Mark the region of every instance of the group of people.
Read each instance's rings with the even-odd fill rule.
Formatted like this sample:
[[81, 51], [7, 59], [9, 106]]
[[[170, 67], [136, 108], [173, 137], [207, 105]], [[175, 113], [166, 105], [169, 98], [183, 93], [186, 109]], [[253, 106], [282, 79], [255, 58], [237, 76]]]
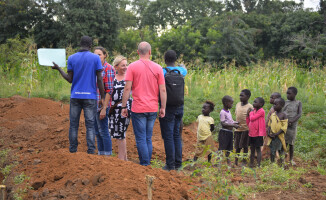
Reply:
[[[234, 148], [236, 153], [235, 161], [235, 165], [238, 165], [239, 155], [242, 149], [244, 154], [247, 154], [250, 145], [250, 160], [249, 167], [254, 167], [254, 160], [257, 155], [257, 164], [259, 168], [262, 157], [262, 151], [267, 145], [270, 149], [270, 158], [271, 162], [275, 162], [275, 156], [279, 153], [280, 163], [284, 164], [284, 154], [289, 146], [289, 159], [291, 164], [296, 165], [293, 160], [294, 148], [294, 144], [296, 137], [298, 121], [302, 114], [302, 103], [298, 100], [296, 100], [297, 88], [293, 87], [289, 87], [286, 94], [288, 96], [286, 101], [282, 98], [280, 93], [276, 92], [270, 95], [270, 103], [273, 104], [265, 121], [265, 112], [263, 108], [265, 102], [262, 97], [255, 98], [252, 106], [248, 101], [251, 95], [250, 90], [246, 89], [242, 90], [240, 94], [240, 102], [236, 104], [235, 114], [236, 116], [236, 121], [233, 120], [230, 110], [233, 105], [233, 98], [230, 96], [225, 96], [222, 98], [223, 108], [220, 112], [220, 120], [222, 128], [220, 129], [218, 137], [219, 146], [218, 151], [225, 151], [225, 156], [229, 165], [232, 165], [229, 156]], [[214, 141], [212, 137], [212, 132], [214, 129], [214, 119], [208, 115], [214, 110], [214, 103], [210, 101], [206, 101], [202, 108], [202, 115], [198, 116], [197, 145], [194, 160], [197, 160], [199, 156], [203, 154], [205, 149], [210, 148], [210, 152], [215, 151], [214, 146]], [[244, 166], [248, 163], [244, 157], [241, 165]], [[211, 161], [211, 152], [208, 156], [208, 161]]]
[[167, 66], [164, 70], [160, 65], [150, 60], [151, 54], [151, 47], [149, 43], [145, 42], [141, 42], [138, 46], [138, 50], [139, 60], [132, 63], [127, 67], [127, 59], [121, 55], [116, 57], [113, 62], [113, 66], [106, 62], [107, 52], [103, 47], [94, 47], [94, 53], [90, 52], [92, 45], [92, 39], [87, 36], [83, 36], [80, 43], [81, 49], [76, 53], [68, 57], [68, 61], [67, 74], [55, 63], [52, 68], [59, 71], [62, 76], [71, 84], [69, 143], [69, 150], [72, 154], [77, 151], [78, 141], [78, 130], [81, 110], [84, 111], [86, 129], [87, 153], [94, 154], [96, 150], [95, 143], [95, 136], [97, 140], [98, 155], [112, 155], [112, 145], [111, 138], [117, 139], [118, 149], [118, 157], [122, 160], [127, 160], [126, 133], [131, 118], [139, 157], [140, 164], [145, 166], [150, 164], [152, 153], [152, 135], [154, 123], [157, 117], [157, 112], [159, 108], [160, 123], [165, 146], [166, 156], [166, 165], [164, 169], [169, 170], [175, 169], [181, 167], [182, 159], [182, 148], [180, 132], [180, 127], [182, 122], [183, 110], [183, 103], [171, 106], [166, 104], [167, 96], [164, 76], [167, 70], [172, 69], [177, 70], [184, 76], [188, 73], [184, 67], [174, 66], [177, 59], [175, 51], [171, 50], [167, 51], [164, 56]]
[[[69, 143], [69, 149], [71, 153], [77, 152], [78, 140], [78, 132], [81, 110], [84, 111], [86, 129], [87, 153], [94, 154], [96, 150], [95, 137], [97, 138], [98, 155], [112, 156], [112, 145], [111, 138], [117, 139], [118, 148], [118, 159], [127, 160], [126, 132], [131, 118], [133, 127], [140, 164], [145, 166], [150, 165], [152, 154], [152, 135], [154, 123], [158, 112], [162, 137], [164, 141], [166, 164], [163, 169], [168, 171], [179, 169], [182, 164], [182, 141], [181, 136], [183, 111], [184, 113], [183, 96], [180, 103], [167, 103], [167, 95], [165, 79], [165, 74], [174, 71], [185, 77], [187, 73], [185, 66], [176, 66], [177, 55], [175, 51], [169, 50], [165, 53], [164, 58], [167, 67], [163, 68], [158, 64], [150, 60], [151, 54], [151, 45], [146, 42], [141, 42], [138, 46], [139, 59], [128, 66], [126, 58], [120, 55], [115, 58], [111, 66], [106, 60], [109, 53], [102, 47], [94, 47], [94, 53], [90, 52], [92, 45], [92, 39], [87, 36], [83, 36], [80, 43], [81, 49], [76, 53], [68, 57], [67, 74], [55, 62], [52, 68], [58, 71], [71, 84]], [[261, 155], [264, 144], [269, 146], [271, 151], [271, 161], [274, 162], [277, 152], [282, 158], [288, 144], [290, 155], [290, 161], [294, 166], [293, 155], [297, 124], [302, 112], [302, 103], [295, 99], [297, 92], [296, 87], [289, 87], [287, 93], [287, 101], [284, 101], [279, 93], [272, 93], [270, 103], [274, 105], [269, 112], [265, 121], [264, 99], [260, 97], [256, 98], [252, 106], [248, 101], [251, 95], [250, 89], [243, 89], [240, 94], [240, 101], [235, 108], [236, 122], [232, 118], [231, 109], [233, 105], [233, 98], [227, 95], [222, 98], [223, 108], [220, 113], [220, 120], [222, 127], [219, 132], [218, 139], [220, 152], [224, 150], [229, 165], [230, 163], [229, 156], [234, 147], [238, 156], [242, 150], [247, 155], [249, 145], [251, 150], [250, 161], [250, 167], [254, 166], [255, 151], [257, 155], [257, 163], [260, 167]], [[214, 141], [212, 134], [214, 127], [214, 119], [208, 115], [214, 110], [214, 102], [206, 101], [202, 108], [202, 115], [198, 116], [197, 142], [194, 159], [195, 161], [209, 148], [214, 152]], [[235, 165], [238, 165], [238, 157], [235, 157]], [[242, 165], [246, 165], [246, 159], [242, 159]], [[208, 156], [208, 162], [212, 157], [211, 152]]]

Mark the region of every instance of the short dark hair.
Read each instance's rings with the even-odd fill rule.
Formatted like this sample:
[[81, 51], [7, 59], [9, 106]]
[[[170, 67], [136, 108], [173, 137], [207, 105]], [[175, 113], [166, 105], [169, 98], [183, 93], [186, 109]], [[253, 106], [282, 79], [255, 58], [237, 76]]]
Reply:
[[251, 91], [248, 89], [244, 89], [240, 92], [242, 92], [248, 97], [252, 96], [251, 95]]
[[89, 47], [89, 49], [92, 45], [92, 38], [88, 36], [82, 36], [80, 43], [80, 46], [83, 47]]
[[263, 104], [261, 105], [264, 106], [265, 102], [263, 98], [261, 97], [257, 97], [256, 100], [257, 98], [259, 102]]
[[205, 100], [205, 104], [208, 104], [212, 112], [214, 110], [215, 104], [211, 101], [207, 100], [206, 102]]
[[281, 98], [281, 94], [279, 92], [275, 92], [271, 94], [277, 98]]
[[282, 98], [279, 98], [275, 99], [274, 103], [276, 100], [279, 100], [282, 107], [284, 107], [285, 103], [285, 100]]
[[296, 96], [298, 92], [297, 88], [292, 86], [293, 87], [289, 87], [288, 90], [291, 90]]
[[222, 100], [223, 105], [224, 105], [228, 102], [234, 99], [230, 96], [228, 95], [227, 95], [223, 97]]
[[177, 60], [177, 56], [175, 51], [173, 50], [168, 50], [164, 55], [164, 59], [166, 63], [173, 63]]

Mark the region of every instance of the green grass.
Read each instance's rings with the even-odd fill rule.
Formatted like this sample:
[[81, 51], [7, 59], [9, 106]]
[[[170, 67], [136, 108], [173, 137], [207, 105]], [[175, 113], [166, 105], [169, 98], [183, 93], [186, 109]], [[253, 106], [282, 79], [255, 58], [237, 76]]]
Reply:
[[[269, 103], [269, 97], [272, 92], [280, 92], [283, 98], [286, 98], [285, 93], [288, 87], [293, 86], [298, 87], [298, 92], [297, 99], [301, 101], [303, 105], [303, 114], [299, 122], [295, 151], [306, 160], [317, 159], [322, 166], [326, 166], [326, 93], [326, 68], [314, 68], [310, 71], [296, 67], [295, 62], [286, 60], [280, 61], [269, 61], [262, 63], [253, 64], [250, 66], [237, 68], [231, 65], [219, 70], [212, 69], [210, 65], [205, 64], [191, 63], [185, 65], [190, 69], [196, 70], [189, 70], [185, 80], [187, 91], [185, 98], [184, 116], [183, 119], [185, 125], [189, 124], [195, 121], [197, 117], [201, 112], [202, 103], [206, 100], [212, 100], [215, 104], [215, 111], [210, 114], [215, 120], [217, 127], [219, 123], [219, 113], [223, 106], [221, 100], [224, 95], [229, 95], [233, 97], [234, 101], [234, 105], [231, 111], [234, 117], [234, 108], [236, 103], [239, 102], [239, 94], [242, 89], [251, 89], [252, 95], [249, 101], [251, 104], [255, 97], [262, 96], [265, 100], [265, 107], [266, 115], [271, 107]], [[70, 98], [70, 89], [71, 85], [61, 77], [58, 71], [54, 71], [50, 67], [38, 66], [32, 59], [30, 68], [32, 73], [28, 74], [32, 76], [28, 82], [26, 78], [19, 77], [22, 70], [12, 70], [10, 73], [0, 70], [2, 89], [0, 91], [0, 97], [9, 97], [16, 94], [24, 96], [28, 96], [28, 92], [31, 88], [31, 97], [39, 97], [68, 102]], [[156, 61], [164, 67], [163, 60]], [[136, 57], [128, 60], [136, 60]]]
[[[234, 108], [239, 99], [241, 89], [250, 89], [253, 95], [248, 102], [252, 103], [255, 97], [262, 96], [266, 102], [264, 108], [267, 114], [270, 108], [269, 97], [272, 92], [280, 92], [285, 99], [287, 87], [294, 86], [298, 88], [297, 99], [303, 103], [303, 114], [299, 122], [295, 151], [296, 156], [300, 155], [305, 161], [314, 160], [318, 161], [318, 166], [313, 168], [321, 174], [326, 174], [326, 102], [325, 98], [326, 90], [326, 69], [314, 68], [310, 71], [299, 68], [292, 62], [285, 60], [253, 64], [245, 68], [236, 68], [232, 66], [228, 66], [220, 70], [213, 69], [208, 65], [188, 64], [189, 70], [185, 80], [187, 91], [185, 98], [184, 116], [183, 120], [186, 125], [194, 122], [201, 111], [202, 104], [206, 100], [212, 100], [216, 105], [211, 115], [215, 120], [215, 125], [219, 129], [219, 112], [223, 108], [221, 100], [224, 95], [231, 95], [234, 100], [234, 106], [231, 110], [234, 117]], [[196, 184], [193, 189], [197, 194], [198, 199], [203, 198], [207, 195], [213, 198], [226, 198], [233, 197], [239, 199], [245, 199], [249, 194], [274, 189], [296, 189], [296, 185], [291, 183], [305, 173], [304, 169], [300, 168], [285, 170], [267, 161], [262, 162], [262, 168], [256, 169], [242, 168], [241, 177], [253, 177], [256, 185], [248, 187], [241, 182], [237, 187], [229, 182], [235, 176], [225, 165], [221, 164], [221, 160], [217, 159], [212, 164], [221, 167], [211, 167], [211, 164], [200, 159], [195, 164], [191, 162], [185, 163], [185, 169], [188, 165], [193, 170], [186, 170], [190, 176], [201, 181], [200, 185]], [[39, 97], [68, 102], [70, 98], [70, 84], [63, 79], [58, 72], [46, 67], [33, 65], [32, 81], [26, 81], [26, 78], [22, 79], [10, 73], [5, 73], [0, 70], [2, 88], [0, 92], [0, 97], [9, 97], [16, 94], [28, 97], [28, 89], [32, 89], [30, 93], [31, 97]], [[158, 159], [152, 159], [153, 168], [162, 168], [165, 163]], [[1, 167], [1, 172], [5, 175], [11, 172], [13, 166], [9, 165]], [[25, 174], [15, 177], [14, 182], [21, 183], [26, 179]], [[0, 161], [7, 159], [8, 151], [4, 150], [0, 152]], [[24, 195], [27, 189], [23, 187], [21, 191], [17, 191], [17, 199]], [[308, 188], [312, 185], [308, 183], [303, 186]], [[232, 153], [230, 157], [234, 159], [235, 154]], [[157, 62], [162, 64], [162, 60]]]

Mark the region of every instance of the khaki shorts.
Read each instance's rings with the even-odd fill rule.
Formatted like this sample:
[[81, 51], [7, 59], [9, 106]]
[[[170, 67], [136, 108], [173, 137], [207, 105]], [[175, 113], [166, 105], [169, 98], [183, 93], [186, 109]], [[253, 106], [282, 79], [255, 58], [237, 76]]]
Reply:
[[215, 151], [215, 144], [214, 140], [212, 136], [210, 136], [205, 140], [197, 141], [196, 147], [195, 156], [198, 157], [202, 156], [204, 152], [205, 151], [209, 153], [212, 151]]

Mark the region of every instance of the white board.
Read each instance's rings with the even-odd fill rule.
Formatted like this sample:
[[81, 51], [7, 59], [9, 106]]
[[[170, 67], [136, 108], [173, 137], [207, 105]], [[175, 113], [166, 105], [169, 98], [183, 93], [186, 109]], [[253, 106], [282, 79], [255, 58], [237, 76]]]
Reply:
[[41, 48], [37, 50], [39, 64], [45, 66], [53, 66], [53, 63], [51, 62], [55, 62], [58, 66], [63, 67], [67, 66], [66, 65], [66, 54], [65, 49], [55, 49], [45, 48]]

